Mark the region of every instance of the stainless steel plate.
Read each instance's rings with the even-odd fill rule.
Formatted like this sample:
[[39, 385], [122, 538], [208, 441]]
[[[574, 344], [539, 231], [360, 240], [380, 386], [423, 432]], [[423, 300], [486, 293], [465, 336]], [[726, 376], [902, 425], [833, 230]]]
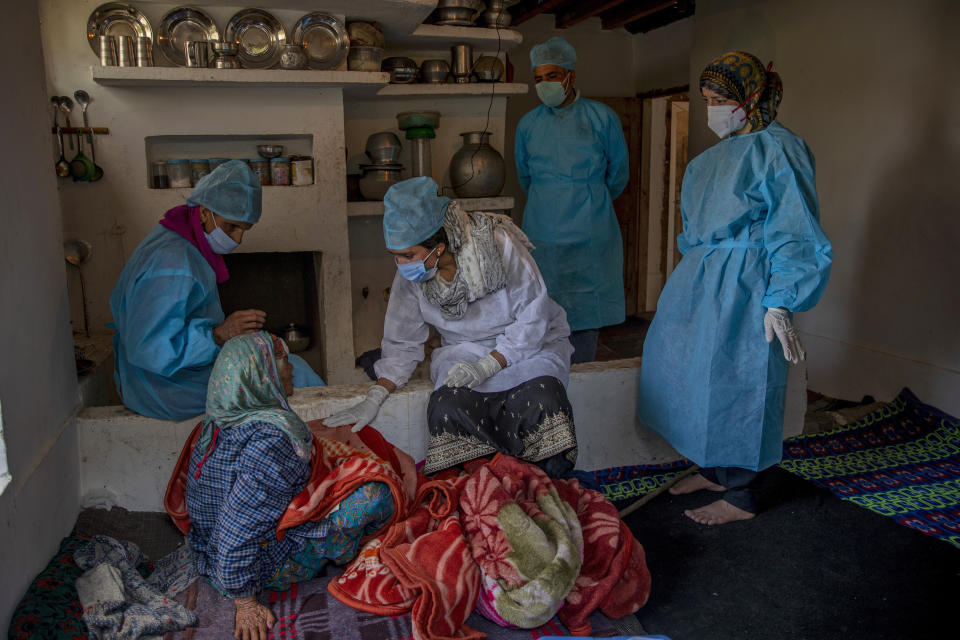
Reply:
[[135, 43], [137, 37], [147, 37], [153, 40], [153, 29], [147, 17], [137, 9], [127, 4], [111, 2], [99, 6], [90, 14], [87, 24], [87, 36], [88, 42], [95, 55], [100, 56], [99, 45], [97, 38], [102, 35], [111, 35], [116, 36], [123, 35], [132, 36]]
[[186, 66], [184, 46], [186, 42], [200, 40], [220, 40], [219, 34], [212, 18], [201, 10], [193, 7], [176, 7], [163, 16], [158, 32], [157, 39], [161, 51], [166, 59], [177, 66]]
[[310, 69], [329, 69], [337, 67], [345, 58], [349, 49], [349, 40], [344, 24], [335, 17], [319, 12], [313, 12], [302, 17], [295, 25], [292, 34], [292, 43], [301, 44], [306, 48]]
[[259, 69], [270, 68], [278, 64], [286, 39], [285, 30], [280, 22], [271, 14], [261, 9], [247, 8], [236, 13], [229, 21], [225, 30], [224, 39], [229, 42], [237, 42], [239, 46], [238, 58], [244, 68]]

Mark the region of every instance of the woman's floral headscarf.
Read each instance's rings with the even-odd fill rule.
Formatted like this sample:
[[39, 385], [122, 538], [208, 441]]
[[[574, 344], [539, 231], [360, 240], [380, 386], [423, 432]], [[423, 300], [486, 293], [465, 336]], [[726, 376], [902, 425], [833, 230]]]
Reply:
[[235, 337], [224, 344], [214, 366], [208, 383], [204, 429], [197, 446], [201, 448], [208, 446], [215, 428], [226, 429], [255, 421], [262, 421], [275, 425], [288, 436], [298, 456], [303, 460], [310, 459], [312, 438], [310, 429], [290, 408], [277, 368], [276, 359], [287, 355], [285, 344], [278, 338], [264, 331]]
[[779, 74], [770, 70], [770, 65], [766, 69], [757, 57], [745, 52], [733, 51], [722, 55], [706, 66], [701, 74], [699, 84], [700, 89], [706, 88], [741, 104], [748, 115], [751, 131], [760, 131], [775, 120], [778, 106], [782, 98], [782, 84]]

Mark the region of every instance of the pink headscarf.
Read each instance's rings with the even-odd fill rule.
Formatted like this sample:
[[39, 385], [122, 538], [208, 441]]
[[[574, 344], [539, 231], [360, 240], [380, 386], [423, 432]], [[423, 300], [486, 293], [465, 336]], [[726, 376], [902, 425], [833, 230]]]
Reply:
[[225, 282], [230, 278], [223, 256], [213, 252], [206, 238], [200, 217], [200, 206], [192, 207], [188, 205], [181, 205], [166, 212], [164, 218], [160, 221], [161, 225], [175, 232], [184, 238], [199, 250], [201, 254], [215, 272], [217, 284]]

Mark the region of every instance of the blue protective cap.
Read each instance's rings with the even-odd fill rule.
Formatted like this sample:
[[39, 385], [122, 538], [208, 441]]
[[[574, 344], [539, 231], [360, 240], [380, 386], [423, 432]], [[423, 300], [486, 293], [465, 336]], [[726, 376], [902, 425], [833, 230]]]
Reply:
[[219, 165], [211, 172], [200, 179], [187, 200], [189, 206], [202, 206], [229, 220], [254, 224], [259, 221], [262, 210], [262, 190], [259, 178], [243, 160], [232, 160]]
[[534, 46], [530, 52], [530, 59], [532, 68], [543, 65], [554, 65], [562, 67], [569, 70], [574, 70], [577, 57], [575, 49], [562, 37], [555, 36], [540, 44]]
[[437, 195], [439, 189], [437, 184], [432, 178], [424, 176], [402, 181], [391, 186], [384, 197], [385, 210], [383, 224], [386, 247], [392, 250], [398, 250], [415, 246], [428, 239], [443, 226], [446, 208], [451, 200], [446, 197]]

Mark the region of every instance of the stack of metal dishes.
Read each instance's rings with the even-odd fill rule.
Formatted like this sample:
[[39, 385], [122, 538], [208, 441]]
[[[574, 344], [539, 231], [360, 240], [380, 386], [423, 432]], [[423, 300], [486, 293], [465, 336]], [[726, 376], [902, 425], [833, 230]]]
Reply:
[[439, 0], [437, 6], [432, 15], [433, 23], [438, 25], [457, 26], [473, 26], [478, 14], [486, 8], [482, 0]]
[[400, 140], [393, 132], [385, 131], [369, 135], [365, 147], [365, 152], [372, 163], [359, 165], [362, 173], [359, 183], [360, 192], [366, 200], [382, 200], [388, 189], [394, 184], [400, 181], [403, 167], [399, 160], [400, 152], [402, 148]]
[[389, 57], [382, 60], [381, 70], [390, 73], [390, 83], [412, 83], [417, 81], [419, 74], [419, 68], [416, 62], [410, 57]]

